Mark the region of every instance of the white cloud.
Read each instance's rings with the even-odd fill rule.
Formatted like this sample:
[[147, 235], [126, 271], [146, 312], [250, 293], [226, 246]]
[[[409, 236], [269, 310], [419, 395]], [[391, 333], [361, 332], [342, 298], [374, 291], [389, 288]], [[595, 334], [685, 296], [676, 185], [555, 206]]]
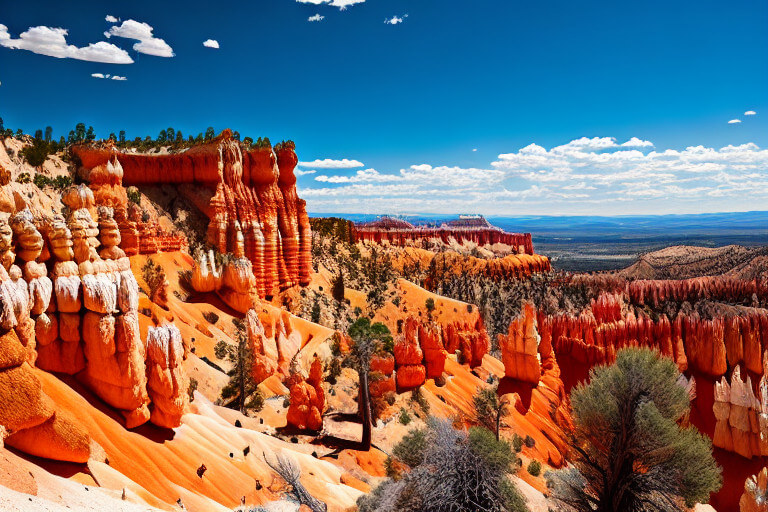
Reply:
[[314, 174], [318, 171], [314, 170], [306, 170], [306, 171], [299, 169], [295, 169], [294, 174], [297, 176], [301, 176]]
[[391, 18], [385, 19], [384, 22], [386, 24], [394, 25], [402, 23], [404, 19], [408, 17], [408, 14], [404, 14], [402, 17], [394, 16]]
[[751, 116], [756, 115], [756, 112], [752, 110], [751, 110], [744, 112], [744, 115], [747, 116]]
[[625, 142], [620, 145], [623, 147], [653, 147], [653, 143], [649, 141], [643, 140], [636, 137], [632, 137], [632, 138]]
[[357, 160], [352, 160], [345, 158], [337, 160], [327, 158], [322, 160], [318, 159], [310, 162], [299, 162], [298, 166], [305, 167], [309, 167], [321, 169], [348, 169], [352, 168], [363, 167], [363, 163]]
[[477, 148], [473, 148], [472, 150], [473, 152], [477, 152]]
[[11, 38], [6, 26], [0, 24], [0, 45], [13, 49], [23, 49], [39, 54], [59, 58], [69, 58], [94, 62], [114, 64], [130, 64], [134, 62], [126, 51], [112, 44], [102, 41], [92, 43], [85, 47], [79, 47], [67, 44], [66, 39], [68, 33], [67, 29], [42, 26], [31, 27], [20, 34], [18, 39]]
[[768, 151], [750, 143], [713, 148], [700, 145], [679, 149], [656, 150], [652, 142], [634, 136], [623, 144], [610, 137], [584, 137], [549, 149], [532, 143], [513, 152], [501, 154], [485, 168], [466, 168], [448, 165], [416, 164], [403, 169], [386, 171], [371, 168], [331, 167], [341, 170], [330, 173], [313, 173], [312, 185], [302, 189], [299, 194], [309, 200], [308, 208], [314, 212], [366, 212], [391, 213], [401, 211], [432, 213], [453, 213], [464, 211], [492, 214], [548, 214], [689, 213], [743, 209], [761, 210], [768, 201]]
[[322, 21], [325, 17], [318, 13], [314, 15], [309, 17], [308, 16], [308, 21], [311, 22], [317, 22]]
[[739, 119], [733, 119], [728, 121], [728, 124], [734, 124], [741, 123], [741, 120]]
[[203, 42], [203, 46], [206, 47], [210, 48], [219, 49], [220, 48], [219, 44], [217, 40], [207, 39], [207, 40]]
[[111, 15], [107, 15], [104, 20], [110, 23], [116, 23], [119, 21], [118, 18], [115, 17]]
[[363, 0], [296, 0], [297, 2], [302, 3], [307, 3], [315, 5], [326, 4], [334, 7], [338, 7], [340, 10], [344, 10], [348, 7], [357, 4], [366, 2]]
[[130, 39], [138, 40], [139, 42], [133, 45], [133, 49], [137, 52], [160, 57], [172, 57], [175, 55], [172, 48], [162, 39], [154, 37], [153, 32], [153, 27], [148, 24], [130, 19], [123, 21], [122, 25], [110, 27], [110, 30], [104, 33], [107, 38], [114, 36]]
[[91, 76], [95, 78], [102, 79], [109, 79], [119, 81], [123, 81], [127, 80], [127, 78], [123, 76], [114, 75], [108, 74], [96, 73], [92, 73]]

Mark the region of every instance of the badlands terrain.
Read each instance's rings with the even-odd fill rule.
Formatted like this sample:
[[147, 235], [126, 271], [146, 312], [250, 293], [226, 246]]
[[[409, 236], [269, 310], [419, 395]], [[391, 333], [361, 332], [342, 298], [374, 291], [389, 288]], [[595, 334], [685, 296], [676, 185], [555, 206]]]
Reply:
[[[626, 269], [611, 273], [577, 274], [553, 271], [548, 257], [537, 253], [529, 233], [508, 233], [481, 222], [459, 222], [428, 230], [388, 221], [362, 225], [335, 218], [309, 218], [297, 191], [294, 169], [298, 161], [292, 141], [249, 148], [226, 130], [217, 138], [187, 149], [165, 148], [141, 152], [106, 141], [70, 146], [32, 168], [22, 155], [31, 138], [6, 138], [0, 146], [0, 504], [2, 510], [156, 510], [223, 511], [236, 509], [348, 511], [393, 473], [395, 447], [407, 433], [441, 417], [461, 430], [479, 423], [473, 398], [481, 389], [493, 389], [508, 406], [499, 420], [500, 436], [514, 444], [519, 467], [511, 480], [530, 511], [553, 508], [544, 474], [569, 464], [570, 391], [596, 366], [612, 363], [623, 346], [651, 346], [676, 363], [694, 397], [687, 421], [713, 441], [715, 458], [723, 469], [723, 487], [709, 499], [716, 511], [766, 511], [768, 436], [768, 268], [765, 249], [731, 246], [713, 249], [680, 246], [646, 254]], [[383, 324], [391, 334], [391, 347], [371, 356], [367, 390], [349, 360], [351, 331], [362, 319]], [[365, 426], [366, 402], [374, 415], [371, 432]]]

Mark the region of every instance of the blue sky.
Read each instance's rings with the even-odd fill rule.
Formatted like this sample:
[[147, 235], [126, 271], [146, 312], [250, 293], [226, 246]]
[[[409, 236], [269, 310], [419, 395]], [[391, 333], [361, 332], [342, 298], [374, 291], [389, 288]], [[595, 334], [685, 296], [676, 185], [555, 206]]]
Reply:
[[[559, 2], [396, 0], [266, 0], [216, 5], [210, 2], [15, 2], [0, 10], [0, 15], [0, 114], [8, 126], [31, 132], [50, 124], [57, 135], [68, 132], [79, 120], [94, 126], [99, 137], [125, 129], [129, 137], [153, 135], [170, 125], [186, 134], [230, 127], [255, 138], [294, 139], [301, 160], [299, 190], [313, 212], [547, 214], [686, 213], [766, 209], [768, 198], [768, 102], [768, 5], [764, 0], [740, 1]], [[66, 28], [66, 49], [54, 28]], [[207, 39], [218, 41], [219, 49], [202, 46]], [[126, 80], [94, 78], [92, 74], [119, 76]], [[32, 27], [46, 27], [21, 36]]]

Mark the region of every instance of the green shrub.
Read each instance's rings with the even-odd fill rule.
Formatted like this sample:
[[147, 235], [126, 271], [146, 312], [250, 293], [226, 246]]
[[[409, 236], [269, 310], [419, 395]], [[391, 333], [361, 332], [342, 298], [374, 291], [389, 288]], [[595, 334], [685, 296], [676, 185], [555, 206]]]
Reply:
[[523, 438], [516, 433], [513, 435], [512, 442], [512, 446], [515, 452], [519, 453], [522, 449], [523, 443]]
[[392, 449], [392, 455], [398, 460], [411, 468], [415, 468], [423, 462], [424, 453], [427, 446], [427, 432], [423, 429], [413, 429], [406, 434]]
[[219, 359], [225, 359], [230, 352], [230, 347], [225, 341], [221, 340], [217, 342], [214, 348], [214, 352], [215, 356]]
[[537, 459], [536, 461], [535, 459], [530, 461], [527, 467], [527, 470], [529, 474], [535, 477], [539, 476], [541, 471], [541, 464]]
[[141, 194], [137, 187], [133, 186], [129, 186], [126, 190], [128, 200], [133, 203], [139, 205], [141, 202]]
[[403, 408], [402, 408], [399, 415], [398, 420], [402, 425], [407, 425], [411, 423], [412, 419], [408, 412]]

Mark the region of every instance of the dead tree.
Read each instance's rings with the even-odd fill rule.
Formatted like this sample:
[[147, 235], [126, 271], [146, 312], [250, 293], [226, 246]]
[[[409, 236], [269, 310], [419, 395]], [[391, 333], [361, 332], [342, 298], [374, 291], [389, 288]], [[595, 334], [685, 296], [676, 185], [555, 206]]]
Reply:
[[300, 468], [289, 458], [275, 453], [275, 462], [271, 462], [264, 452], [264, 459], [268, 466], [282, 478], [290, 488], [289, 492], [299, 503], [308, 507], [314, 512], [327, 512], [327, 505], [310, 494], [303, 485], [300, 480], [301, 472]]

